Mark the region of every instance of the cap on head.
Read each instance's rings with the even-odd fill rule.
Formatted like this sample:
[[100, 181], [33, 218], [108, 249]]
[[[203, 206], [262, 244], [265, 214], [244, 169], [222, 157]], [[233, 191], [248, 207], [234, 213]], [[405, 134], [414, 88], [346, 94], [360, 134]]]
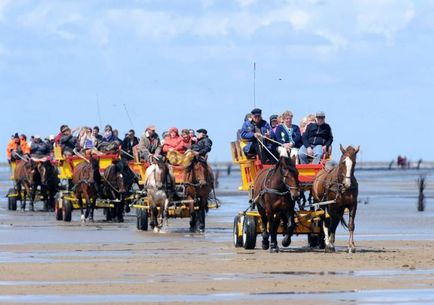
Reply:
[[67, 131], [67, 130], [71, 130], [70, 129], [66, 124], [62, 129], [61, 132], [63, 133]]
[[197, 133], [202, 133], [206, 135], [207, 134], [207, 130], [202, 128], [203, 129], [199, 129], [198, 128]]
[[19, 139], [19, 134], [17, 133], [15, 133], [14, 136], [15, 139]]
[[278, 120], [278, 115], [271, 115], [270, 118], [270, 122], [273, 121]]
[[251, 112], [252, 115], [260, 115], [262, 114], [262, 110], [258, 108], [254, 108]]
[[325, 117], [325, 113], [323, 111], [319, 111], [316, 113], [316, 117], [324, 118]]

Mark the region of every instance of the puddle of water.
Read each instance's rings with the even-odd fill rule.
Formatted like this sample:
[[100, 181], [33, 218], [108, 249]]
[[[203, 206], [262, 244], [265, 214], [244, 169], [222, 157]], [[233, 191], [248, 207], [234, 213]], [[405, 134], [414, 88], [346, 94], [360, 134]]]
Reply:
[[157, 302], [161, 303], [176, 302], [182, 301], [188, 303], [220, 302], [237, 301], [275, 301], [279, 300], [288, 301], [288, 303], [309, 302], [314, 301], [319, 302], [330, 302], [339, 300], [339, 304], [362, 304], [366, 305], [381, 304], [434, 304], [434, 289], [408, 289], [404, 290], [380, 290], [358, 291], [351, 290], [345, 291], [335, 291], [299, 292], [295, 291], [277, 292], [251, 293], [252, 294], [238, 293], [194, 294], [148, 294], [144, 295], [140, 294], [132, 295], [128, 294], [110, 295], [6, 295], [0, 296], [0, 302], [19, 303], [39, 303], [52, 304], [56, 303], [60, 304], [65, 303], [111, 303], [115, 302], [128, 303], [136, 302], [145, 303], [152, 303]]

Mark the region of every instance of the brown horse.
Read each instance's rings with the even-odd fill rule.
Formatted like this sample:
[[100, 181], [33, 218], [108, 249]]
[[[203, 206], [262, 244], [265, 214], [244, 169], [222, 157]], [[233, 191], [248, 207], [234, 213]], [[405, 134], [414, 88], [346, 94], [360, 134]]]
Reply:
[[[81, 221], [89, 221], [93, 222], [94, 211], [96, 202], [96, 200], [100, 194], [101, 176], [99, 172], [99, 161], [91, 156], [89, 162], [83, 162], [77, 165], [73, 170], [73, 176], [72, 181], [74, 185], [74, 192], [77, 199], [80, 205], [81, 213]], [[86, 201], [86, 213], [84, 216], [83, 209], [83, 199], [87, 200]]]
[[36, 163], [36, 168], [39, 173], [41, 182], [41, 192], [45, 198], [44, 207], [44, 211], [54, 211], [55, 196], [59, 189], [59, 183], [60, 181], [58, 177], [58, 171], [56, 167], [52, 164], [50, 160], [44, 160]]
[[[191, 201], [190, 204], [190, 232], [205, 232], [205, 217], [208, 210], [208, 200], [210, 193], [214, 188], [214, 176], [211, 168], [203, 157], [194, 157], [190, 165], [185, 168], [185, 189], [186, 199]], [[197, 202], [198, 211], [194, 210]]]
[[27, 196], [30, 195], [30, 210], [34, 212], [34, 201], [36, 193], [36, 188], [39, 183], [40, 185], [41, 178], [36, 168], [36, 164], [32, 159], [28, 160], [17, 161], [16, 166], [14, 173], [14, 178], [18, 195], [18, 198], [21, 202], [21, 211], [25, 211], [26, 205]]
[[[258, 211], [261, 217], [262, 223], [261, 227], [263, 240], [262, 241], [262, 248], [266, 251], [269, 247], [271, 252], [278, 252], [279, 248], [277, 244], [277, 231], [281, 221], [283, 222], [283, 227], [286, 229], [282, 243], [283, 248], [289, 246], [291, 242], [291, 236], [295, 227], [294, 216], [294, 210], [295, 202], [299, 195], [298, 176], [298, 172], [286, 149], [280, 146], [278, 149], [280, 157], [278, 163], [274, 166], [270, 168], [260, 170], [257, 174], [254, 182], [253, 203], [257, 205]], [[271, 234], [271, 249], [270, 247], [269, 238]], [[269, 224], [269, 229], [266, 225]]]
[[351, 254], [355, 252], [355, 246], [353, 236], [355, 227], [354, 223], [357, 207], [358, 185], [357, 181], [354, 175], [354, 170], [356, 163], [356, 156], [359, 150], [359, 145], [355, 148], [348, 146], [346, 150], [340, 144], [340, 148], [342, 155], [338, 165], [330, 170], [323, 169], [317, 175], [313, 183], [312, 192], [315, 202], [332, 200], [336, 202], [325, 206], [330, 217], [325, 219], [323, 223], [325, 238], [325, 252], [335, 252], [334, 243], [336, 229], [340, 221], [346, 227], [343, 217], [345, 209], [348, 208], [349, 212], [349, 222], [348, 227], [349, 233], [348, 250]]
[[126, 186], [124, 176], [125, 166], [128, 168], [128, 165], [124, 165], [124, 160], [120, 160], [115, 162], [109, 166], [105, 169], [102, 178], [103, 190], [104, 196], [112, 200], [118, 200], [115, 205], [114, 209], [107, 209], [108, 216], [108, 220], [111, 220], [113, 216], [113, 218], [117, 218], [118, 222], [124, 222], [123, 216], [125, 200], [126, 192]]

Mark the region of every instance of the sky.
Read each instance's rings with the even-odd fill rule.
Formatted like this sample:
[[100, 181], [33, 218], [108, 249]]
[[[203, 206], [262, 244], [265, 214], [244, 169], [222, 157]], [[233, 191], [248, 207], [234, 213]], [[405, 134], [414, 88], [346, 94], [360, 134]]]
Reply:
[[45, 136], [58, 133], [60, 125], [65, 123], [72, 127], [112, 124], [122, 134], [133, 128], [139, 136], [149, 123], [155, 124], [159, 133], [173, 126], [184, 128], [206, 128], [213, 143], [210, 161], [229, 161], [231, 157], [229, 143], [234, 140], [246, 114], [256, 106], [262, 109], [265, 118], [291, 109], [296, 124], [307, 114], [323, 110], [334, 134], [334, 158], [339, 158], [339, 145], [360, 145], [359, 161], [389, 161], [402, 154], [413, 160], [434, 160], [430, 118], [434, 109], [434, 0], [240, 0], [67, 0], [0, 0], [0, 160], [6, 160], [5, 148], [10, 137], [15, 132]]

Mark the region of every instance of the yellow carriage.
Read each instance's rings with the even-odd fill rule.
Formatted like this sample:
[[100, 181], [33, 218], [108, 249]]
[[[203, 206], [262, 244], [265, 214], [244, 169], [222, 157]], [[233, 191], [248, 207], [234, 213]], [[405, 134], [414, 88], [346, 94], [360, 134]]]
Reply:
[[[244, 211], [235, 216], [233, 228], [233, 241], [235, 247], [243, 247], [246, 249], [255, 249], [256, 241], [257, 234], [261, 234], [261, 218], [259, 213], [252, 203], [252, 199], [254, 181], [257, 173], [260, 169], [274, 166], [262, 164], [259, 159], [251, 159], [247, 158], [242, 149], [242, 143], [238, 141], [231, 142], [232, 161], [240, 166], [242, 184], [238, 189], [249, 192], [249, 198], [250, 206]], [[327, 216], [325, 212], [321, 207], [324, 203], [310, 205], [309, 211], [299, 204], [299, 209], [295, 211], [295, 224], [294, 235], [304, 234], [308, 235], [308, 241], [310, 246], [322, 246], [323, 242], [322, 220]], [[318, 172], [323, 169], [326, 162], [330, 158], [329, 156], [319, 164], [300, 164], [296, 165], [298, 172], [300, 191], [310, 191], [314, 180]], [[283, 233], [284, 229], [281, 224], [277, 233]]]

